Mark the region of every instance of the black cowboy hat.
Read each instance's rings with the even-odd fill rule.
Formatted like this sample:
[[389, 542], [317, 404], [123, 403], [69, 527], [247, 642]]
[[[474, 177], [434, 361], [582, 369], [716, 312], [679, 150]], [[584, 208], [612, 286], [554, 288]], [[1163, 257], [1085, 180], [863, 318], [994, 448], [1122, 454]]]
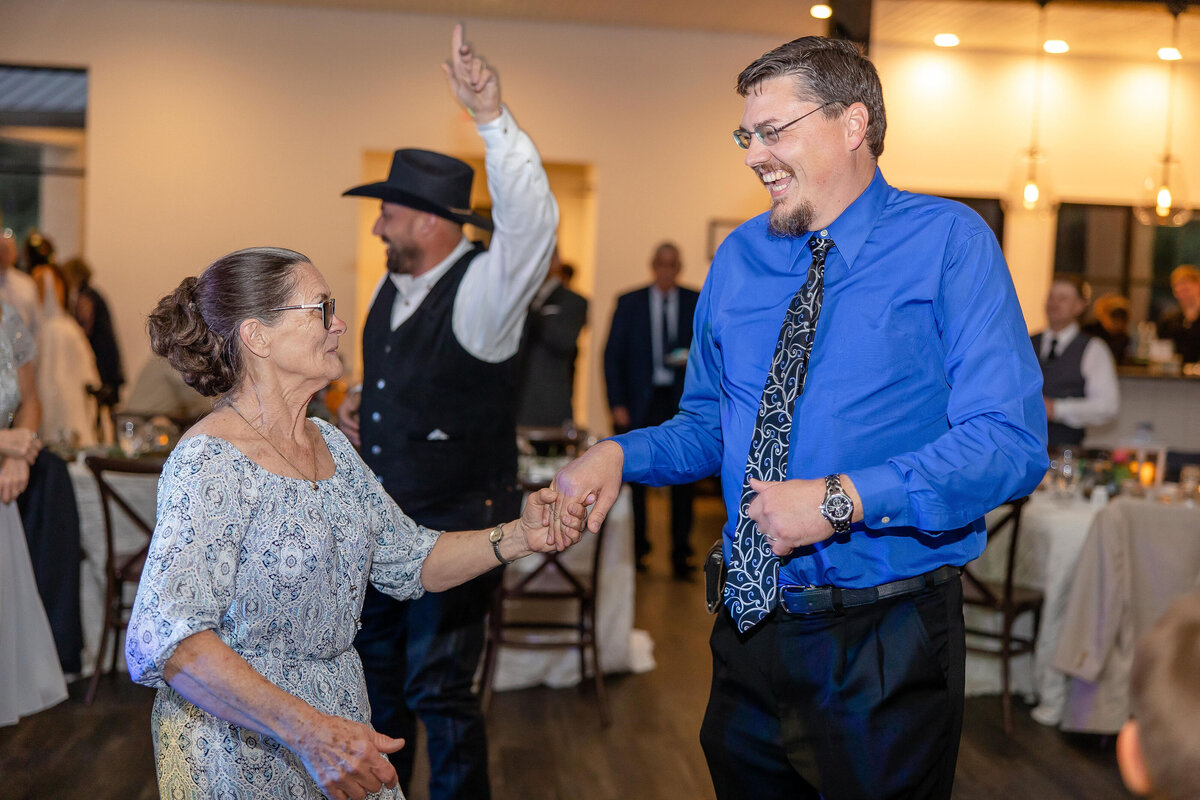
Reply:
[[455, 158], [431, 151], [409, 148], [395, 151], [388, 178], [384, 181], [358, 186], [344, 192], [342, 196], [358, 196], [375, 198], [437, 215], [460, 224], [471, 224], [486, 230], [493, 229], [491, 221], [470, 209], [470, 196], [474, 172], [471, 166]]

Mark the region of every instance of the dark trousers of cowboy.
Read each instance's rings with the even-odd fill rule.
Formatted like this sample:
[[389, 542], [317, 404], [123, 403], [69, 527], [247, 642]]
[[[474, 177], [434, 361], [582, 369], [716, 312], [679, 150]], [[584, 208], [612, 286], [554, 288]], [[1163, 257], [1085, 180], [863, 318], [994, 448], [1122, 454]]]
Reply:
[[401, 789], [409, 793], [416, 749], [417, 715], [425, 726], [430, 768], [430, 798], [489, 798], [486, 735], [477, 697], [470, 690], [479, 663], [484, 639], [482, 620], [502, 571], [497, 569], [464, 585], [401, 603], [369, 588], [362, 614], [364, 625], [354, 644], [363, 662], [374, 727], [387, 735], [406, 739], [406, 747], [388, 756], [400, 777]]
[[956, 576], [945, 583], [908, 595], [866, 605], [810, 614], [790, 614], [779, 607], [746, 634], [739, 634], [726, 608], [719, 613], [712, 632], [713, 682], [700, 737], [719, 800], [775, 798], [841, 800], [950, 798], [962, 725], [965, 660], [961, 583]]
[[[678, 577], [685, 577], [691, 570], [690, 560], [693, 554], [690, 538], [694, 515], [693, 506], [695, 491], [694, 484], [684, 484], [669, 487], [670, 509], [671, 559], [674, 574]], [[634, 529], [636, 563], [640, 566], [651, 548], [647, 527], [646, 500], [646, 485], [631, 483], [631, 499]], [[657, 387], [654, 392], [647, 414], [646, 426], [659, 425], [674, 416], [678, 410], [678, 398], [671, 387]]]

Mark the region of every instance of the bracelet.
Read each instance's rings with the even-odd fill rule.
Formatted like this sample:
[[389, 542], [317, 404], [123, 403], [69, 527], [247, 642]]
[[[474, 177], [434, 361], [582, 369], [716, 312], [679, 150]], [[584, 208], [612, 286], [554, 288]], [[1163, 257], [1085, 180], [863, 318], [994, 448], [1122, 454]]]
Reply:
[[504, 536], [503, 523], [494, 527], [487, 538], [491, 542], [494, 553], [497, 559], [501, 565], [506, 566], [514, 563], [515, 559], [511, 560], [504, 558], [499, 549], [499, 545]]

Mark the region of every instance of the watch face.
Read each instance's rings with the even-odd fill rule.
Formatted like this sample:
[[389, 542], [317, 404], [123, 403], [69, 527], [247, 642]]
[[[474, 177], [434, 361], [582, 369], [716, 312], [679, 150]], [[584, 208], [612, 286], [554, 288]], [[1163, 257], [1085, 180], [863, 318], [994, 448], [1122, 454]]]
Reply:
[[489, 536], [489, 541], [493, 543], [497, 543], [501, 540], [503, 533], [502, 528], [497, 527], [493, 529]]
[[848, 496], [844, 494], [834, 494], [826, 499], [824, 506], [826, 513], [831, 520], [839, 521], [848, 521], [852, 515], [853, 511], [853, 506], [852, 502]]

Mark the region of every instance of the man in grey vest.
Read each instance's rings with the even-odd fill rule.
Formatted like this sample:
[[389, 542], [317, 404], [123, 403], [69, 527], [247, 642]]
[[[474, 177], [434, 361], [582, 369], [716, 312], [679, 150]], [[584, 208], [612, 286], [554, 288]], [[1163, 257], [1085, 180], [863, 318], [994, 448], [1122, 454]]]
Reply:
[[1054, 276], [1046, 302], [1047, 330], [1033, 336], [1032, 341], [1043, 372], [1043, 392], [1048, 422], [1048, 445], [1052, 450], [1081, 445], [1087, 426], [1104, 424], [1115, 418], [1119, 407], [1119, 392], [1114, 359], [1104, 342], [1081, 331], [1078, 320], [1086, 309], [1091, 296], [1090, 287], [1079, 275], [1059, 274]]
[[[386, 244], [388, 273], [377, 288], [363, 331], [363, 387], [339, 408], [339, 424], [405, 512], [423, 526], [439, 529], [486, 528], [517, 513], [515, 418], [516, 357], [528, 305], [546, 273], [555, 242], [558, 213], [539, 154], [502, 103], [497, 73], [463, 41], [461, 26], [454, 27], [451, 61], [443, 66], [453, 94], [474, 119], [486, 145], [485, 169], [494, 206], [491, 224], [468, 207], [474, 170], [456, 158], [424, 150], [397, 150], [387, 180], [351, 189], [346, 194], [383, 200], [373, 231]], [[408, 741], [410, 746], [391, 756], [406, 794], [411, 780], [417, 715], [427, 730], [432, 800], [489, 798], [486, 740], [478, 700], [470, 689], [483, 646], [485, 613], [501, 572], [497, 570], [459, 587], [402, 604], [369, 589], [355, 645], [362, 658], [375, 729]], [[490, 250], [468, 241], [461, 230], [464, 223], [494, 228]]]

